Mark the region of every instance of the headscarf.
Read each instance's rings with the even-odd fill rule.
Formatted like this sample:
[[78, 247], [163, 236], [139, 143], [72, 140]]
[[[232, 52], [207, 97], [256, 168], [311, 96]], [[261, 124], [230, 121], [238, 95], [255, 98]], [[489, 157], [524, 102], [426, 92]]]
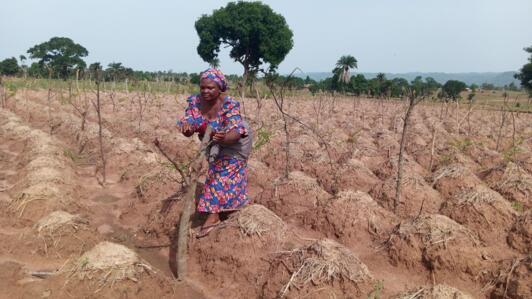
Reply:
[[202, 72], [200, 76], [200, 80], [207, 79], [213, 80], [218, 86], [221, 92], [225, 92], [227, 89], [227, 83], [224, 74], [219, 70], [214, 68], [210, 68]]

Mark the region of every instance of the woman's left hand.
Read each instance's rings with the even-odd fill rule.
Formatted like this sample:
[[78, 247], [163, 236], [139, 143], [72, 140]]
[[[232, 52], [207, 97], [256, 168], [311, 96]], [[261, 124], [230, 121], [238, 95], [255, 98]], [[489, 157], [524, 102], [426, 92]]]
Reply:
[[213, 135], [213, 141], [217, 142], [218, 143], [223, 143], [225, 139], [226, 135], [226, 133], [224, 132], [218, 132]]

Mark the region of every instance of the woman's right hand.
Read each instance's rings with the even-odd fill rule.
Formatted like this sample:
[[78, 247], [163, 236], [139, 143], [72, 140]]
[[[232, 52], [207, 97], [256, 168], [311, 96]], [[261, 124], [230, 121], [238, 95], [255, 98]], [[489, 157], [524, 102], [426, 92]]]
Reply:
[[188, 137], [192, 136], [194, 134], [194, 130], [191, 124], [187, 122], [183, 122], [182, 127], [181, 125], [181, 130], [182, 134]]

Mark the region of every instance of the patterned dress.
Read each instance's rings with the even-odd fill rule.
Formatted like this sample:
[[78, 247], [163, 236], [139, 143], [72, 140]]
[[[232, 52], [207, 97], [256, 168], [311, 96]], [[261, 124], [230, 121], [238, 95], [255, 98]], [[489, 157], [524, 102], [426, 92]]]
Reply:
[[[221, 155], [213, 161], [209, 163], [208, 175], [202, 193], [199, 198], [197, 209], [199, 212], [214, 213], [239, 209], [248, 202], [247, 191], [247, 161], [239, 158]], [[198, 131], [208, 123], [212, 127], [214, 132], [227, 132], [235, 130], [242, 135], [248, 135], [246, 127], [243, 122], [240, 112], [240, 106], [239, 102], [229, 96], [225, 96], [223, 104], [215, 120], [209, 120], [203, 117], [200, 110], [200, 99], [199, 95], [192, 95], [187, 99], [188, 105], [185, 111], [185, 116], [178, 121], [178, 125], [186, 122], [192, 125], [194, 131]]]

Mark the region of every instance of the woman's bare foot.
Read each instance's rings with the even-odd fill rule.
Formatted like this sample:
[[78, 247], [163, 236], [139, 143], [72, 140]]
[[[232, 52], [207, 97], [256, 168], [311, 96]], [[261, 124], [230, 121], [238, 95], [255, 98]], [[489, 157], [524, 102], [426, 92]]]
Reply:
[[214, 214], [209, 214], [206, 219], [203, 225], [203, 227], [205, 227], [216, 224], [216, 223], [220, 222], [220, 218], [218, 213], [212, 213]]
[[196, 236], [197, 238], [201, 238], [207, 236], [210, 232], [211, 231], [217, 227], [222, 223], [220, 219], [219, 214], [209, 214], [209, 215], [202, 226], [200, 230]]

